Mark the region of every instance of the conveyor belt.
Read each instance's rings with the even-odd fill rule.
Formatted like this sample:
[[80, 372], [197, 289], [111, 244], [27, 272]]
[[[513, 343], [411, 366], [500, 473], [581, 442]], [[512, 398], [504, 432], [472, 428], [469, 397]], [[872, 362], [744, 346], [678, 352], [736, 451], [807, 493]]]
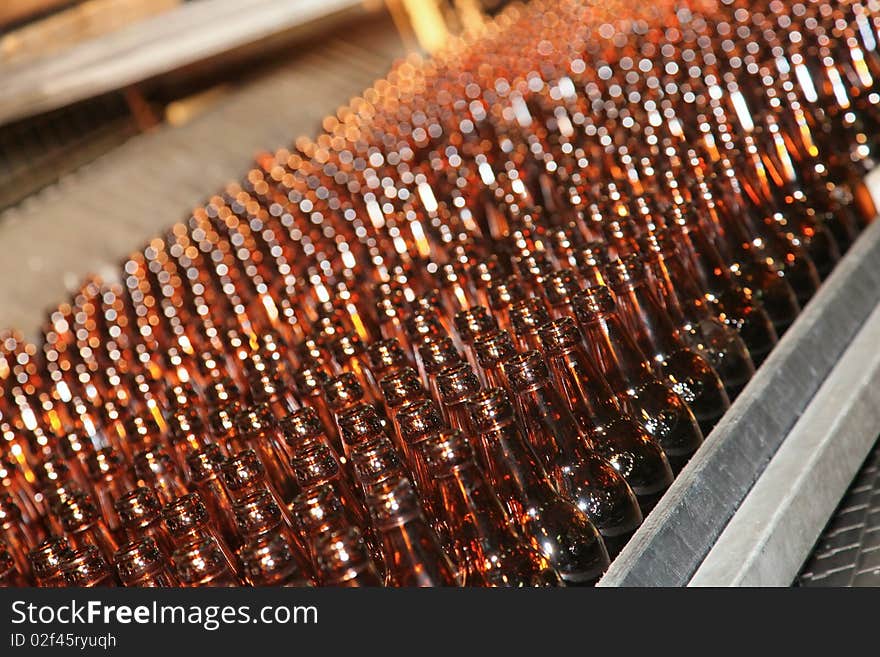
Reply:
[[297, 136], [317, 134], [322, 118], [385, 74], [394, 60], [405, 53], [390, 17], [383, 15], [348, 27], [317, 45], [291, 53], [288, 60], [251, 80], [217, 102], [215, 107], [182, 127], [164, 126], [136, 137], [0, 215], [0, 327], [17, 327], [33, 338], [47, 311], [87, 274], [96, 273], [113, 279], [117, 261], [181, 218], [185, 212], [245, 172], [255, 151], [289, 145]]
[[878, 441], [823, 532], [796, 583], [801, 586], [880, 586], [880, 441]]

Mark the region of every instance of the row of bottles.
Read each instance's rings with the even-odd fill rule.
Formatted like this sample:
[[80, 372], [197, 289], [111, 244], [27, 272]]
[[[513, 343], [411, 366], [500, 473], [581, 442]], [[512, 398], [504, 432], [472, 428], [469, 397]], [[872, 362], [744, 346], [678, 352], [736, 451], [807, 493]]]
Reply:
[[412, 56], [326, 122], [321, 136], [257, 158], [254, 168], [124, 262], [117, 282], [91, 278], [50, 316], [37, 345], [10, 331], [0, 338], [0, 583], [17, 586], [553, 586], [595, 584], [875, 213], [863, 182], [880, 146], [880, 9], [875, 2], [696, 0], [629, 7], [626, 17], [579, 0], [538, 0], [503, 11], [477, 36], [457, 42], [429, 61]]

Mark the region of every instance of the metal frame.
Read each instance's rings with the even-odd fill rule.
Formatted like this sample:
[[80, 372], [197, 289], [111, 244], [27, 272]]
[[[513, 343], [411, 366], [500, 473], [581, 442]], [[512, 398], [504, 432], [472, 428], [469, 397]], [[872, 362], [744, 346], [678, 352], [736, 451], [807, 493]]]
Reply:
[[776, 454], [716, 542], [690, 582], [689, 586], [788, 586], [793, 581], [833, 512], [876, 440], [880, 423], [880, 386], [876, 385], [880, 373], [880, 306], [872, 314], [823, 384]]
[[[689, 583], [715, 545], [727, 525], [810, 404], [824, 382], [838, 366], [843, 354], [855, 344], [856, 336], [880, 300], [880, 225], [876, 222], [869, 226], [795, 322], [718, 425], [602, 579], [599, 586], [682, 586]], [[838, 432], [847, 428], [845, 413], [837, 413], [831, 422]], [[829, 401], [824, 395], [817, 398], [816, 410]], [[858, 465], [853, 469], [843, 468], [839, 476], [853, 475]], [[695, 582], [709, 582], [707, 569]], [[839, 498], [839, 493], [825, 514], [826, 519]], [[869, 396], [858, 403], [871, 407]], [[851, 459], [858, 457], [859, 449], [854, 446]], [[831, 500], [836, 487], [826, 490]], [[864, 359], [867, 377], [870, 362]], [[757, 555], [751, 563], [758, 569]], [[785, 541], [781, 534], [774, 541]], [[821, 416], [819, 409], [810, 413]]]

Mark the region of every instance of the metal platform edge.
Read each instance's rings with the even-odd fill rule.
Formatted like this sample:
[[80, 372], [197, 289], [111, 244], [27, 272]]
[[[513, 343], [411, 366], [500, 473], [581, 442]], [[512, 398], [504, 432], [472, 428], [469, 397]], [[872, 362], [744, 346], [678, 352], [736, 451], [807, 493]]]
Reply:
[[691, 580], [688, 586], [790, 586], [874, 443], [880, 427], [880, 386], [876, 385], [880, 372], [880, 311], [878, 307], [829, 375], [770, 463], [738, 509]]
[[598, 586], [683, 586], [689, 583], [708, 553], [840, 359], [880, 300], [880, 222], [874, 222], [867, 228], [825, 282], [729, 410], [605, 574]]

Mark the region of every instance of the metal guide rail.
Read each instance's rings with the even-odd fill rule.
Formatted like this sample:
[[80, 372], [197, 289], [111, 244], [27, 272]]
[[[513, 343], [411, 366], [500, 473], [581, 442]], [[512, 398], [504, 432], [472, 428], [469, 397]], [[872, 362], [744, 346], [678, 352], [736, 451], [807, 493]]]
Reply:
[[[823, 393], [812, 413], [825, 421], [824, 432], [832, 431], [841, 439], [832, 445], [843, 452], [849, 446], [848, 459], [838, 465], [839, 480], [824, 489], [825, 505], [813, 505], [816, 516], [802, 532], [800, 555], [788, 557], [792, 565], [786, 585], [791, 582], [874, 440], [864, 441], [865, 427], [857, 425], [860, 418], [876, 432], [880, 419], [871, 417], [880, 407], [869, 393], [876, 356], [865, 361], [865, 350], [875, 337], [865, 324], [880, 300], [880, 225], [870, 225], [804, 310], [709, 437], [605, 575], [599, 586], [683, 586], [694, 580], [693, 584], [771, 583], [730, 574], [756, 544], [757, 534], [753, 529], [722, 549], [715, 550], [717, 542], [748, 497], [754, 504], [772, 497], [770, 508], [791, 481], [764, 481], [765, 497], [749, 495], [821, 389]], [[823, 462], [833, 468], [831, 459], [805, 461], [802, 454], [791, 457], [795, 474]], [[785, 528], [768, 522], [762, 529], [784, 548], [786, 541]], [[827, 406], [844, 385], [856, 385], [838, 400], [843, 416]], [[844, 379], [851, 362], [862, 362], [861, 376]], [[747, 563], [758, 569], [763, 562], [760, 551]], [[846, 409], [865, 412], [845, 423]], [[709, 555], [718, 560], [710, 572], [704, 561]], [[838, 363], [853, 348], [842, 371]], [[845, 429], [854, 432], [846, 437], [839, 436]], [[740, 515], [740, 521], [747, 526], [749, 519]], [[736, 536], [735, 531], [727, 536], [732, 541]]]

